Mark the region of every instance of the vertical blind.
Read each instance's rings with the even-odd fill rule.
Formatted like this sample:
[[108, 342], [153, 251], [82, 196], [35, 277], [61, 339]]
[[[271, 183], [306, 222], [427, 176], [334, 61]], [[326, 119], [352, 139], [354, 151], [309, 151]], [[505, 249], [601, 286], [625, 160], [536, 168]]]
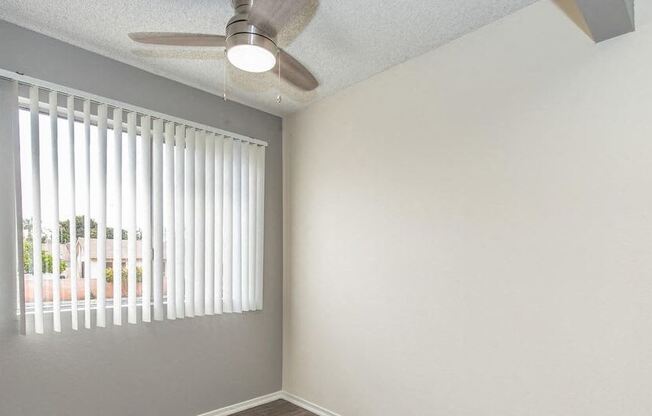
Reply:
[[24, 285], [23, 319], [27, 319], [35, 333], [44, 333], [50, 327], [56, 332], [62, 331], [62, 319], [71, 329], [98, 327], [235, 312], [255, 311], [263, 308], [263, 250], [265, 167], [265, 142], [227, 133], [219, 130], [61, 88], [30, 85], [21, 87], [25, 96], [15, 101], [21, 108], [19, 114], [20, 194], [23, 230], [18, 243], [26, 252], [19, 277]]

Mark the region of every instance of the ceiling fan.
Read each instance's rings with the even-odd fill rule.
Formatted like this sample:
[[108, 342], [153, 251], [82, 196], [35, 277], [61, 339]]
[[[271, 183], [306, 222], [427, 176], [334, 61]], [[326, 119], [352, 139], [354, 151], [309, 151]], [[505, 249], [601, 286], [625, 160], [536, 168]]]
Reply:
[[287, 25], [309, 4], [306, 0], [231, 0], [235, 13], [226, 26], [225, 35], [169, 32], [140, 32], [130, 33], [128, 37], [137, 42], [147, 44], [196, 47], [216, 47], [225, 48], [228, 61], [237, 68], [248, 72], [259, 73], [272, 71], [279, 76], [299, 89], [307, 91], [314, 89], [320, 84], [307, 68], [277, 45], [277, 35]]

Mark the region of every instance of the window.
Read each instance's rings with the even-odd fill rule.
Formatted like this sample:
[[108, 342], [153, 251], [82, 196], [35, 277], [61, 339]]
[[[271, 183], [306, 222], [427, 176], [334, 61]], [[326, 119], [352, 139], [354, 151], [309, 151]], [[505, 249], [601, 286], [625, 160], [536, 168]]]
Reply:
[[115, 103], [108, 104], [31, 86], [20, 100], [19, 127], [22, 215], [23, 232], [19, 238], [23, 253], [24, 319], [33, 320], [34, 333], [44, 333], [44, 323], [51, 319], [53, 330], [107, 325], [257, 310], [262, 309], [264, 181], [265, 143]]

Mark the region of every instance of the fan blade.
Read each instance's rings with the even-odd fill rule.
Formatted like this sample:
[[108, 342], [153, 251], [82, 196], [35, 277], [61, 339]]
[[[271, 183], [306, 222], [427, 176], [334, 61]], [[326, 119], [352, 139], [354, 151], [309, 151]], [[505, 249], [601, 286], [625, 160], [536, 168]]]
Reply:
[[218, 60], [223, 59], [225, 55], [223, 50], [209, 49], [211, 50], [203, 49], [165, 49], [155, 48], [153, 49], [133, 49], [132, 53], [137, 56], [142, 58], [165, 59], [201, 60]]
[[183, 46], [206, 47], [225, 47], [225, 37], [221, 35], [187, 33], [165, 32], [135, 32], [128, 35], [133, 40], [140, 43], [160, 45]]
[[283, 27], [294, 19], [298, 13], [310, 6], [311, 0], [254, 0], [248, 16], [249, 22], [269, 35], [275, 37], [283, 28]]
[[309, 70], [306, 68], [298, 61], [282, 49], [279, 52], [279, 60], [276, 65], [272, 70], [277, 76], [279, 72], [279, 63], [280, 65], [280, 73], [281, 77], [290, 83], [303, 90], [308, 91], [314, 90], [319, 84], [319, 83]]

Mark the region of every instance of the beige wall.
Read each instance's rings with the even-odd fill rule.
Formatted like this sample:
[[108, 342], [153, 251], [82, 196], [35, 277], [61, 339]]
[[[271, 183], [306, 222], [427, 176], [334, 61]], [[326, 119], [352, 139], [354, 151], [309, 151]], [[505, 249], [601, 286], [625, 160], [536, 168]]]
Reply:
[[511, 16], [322, 101], [285, 121], [286, 253], [284, 389], [346, 416], [449, 415], [515, 416], [652, 415], [652, 86], [652, 9], [648, 2], [637, 1], [638, 32], [596, 46], [554, 3], [544, 0]]

